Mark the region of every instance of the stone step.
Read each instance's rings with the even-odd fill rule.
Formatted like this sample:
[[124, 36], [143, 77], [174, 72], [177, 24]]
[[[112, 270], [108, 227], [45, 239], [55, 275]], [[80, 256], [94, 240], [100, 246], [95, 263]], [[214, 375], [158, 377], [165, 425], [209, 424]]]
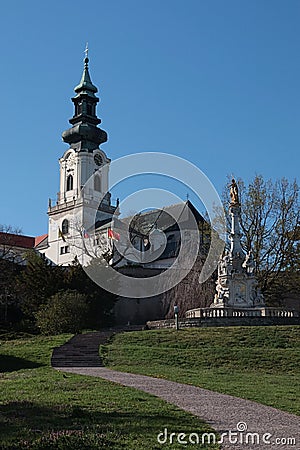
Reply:
[[54, 348], [52, 353], [51, 364], [54, 367], [101, 367], [102, 365], [101, 359], [99, 355], [99, 345], [106, 343], [108, 339], [114, 333], [110, 332], [98, 332], [76, 335], [60, 347]]
[[125, 331], [137, 331], [142, 329], [144, 327], [133, 326], [135, 327], [127, 327], [123, 328], [119, 327], [114, 329], [75, 335], [68, 342], [59, 347], [54, 348], [52, 353], [51, 362], [52, 367], [100, 367], [103, 365], [99, 354], [99, 348], [101, 344], [105, 344], [114, 333]]
[[62, 360], [64, 361], [54, 361], [53, 363], [53, 367], [63, 367], [67, 366], [72, 367], [102, 367], [103, 365], [98, 361], [81, 361], [83, 360], [75, 361], [77, 360], [71, 361], [73, 362]]

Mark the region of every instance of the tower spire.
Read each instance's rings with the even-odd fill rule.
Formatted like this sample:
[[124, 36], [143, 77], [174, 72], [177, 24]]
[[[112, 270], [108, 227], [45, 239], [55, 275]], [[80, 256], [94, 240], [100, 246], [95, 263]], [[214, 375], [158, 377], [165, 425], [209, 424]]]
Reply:
[[97, 87], [92, 83], [89, 71], [88, 44], [87, 42], [85, 50], [84, 66], [82, 76], [79, 84], [74, 89], [76, 95], [72, 98], [75, 108], [74, 116], [69, 121], [73, 127], [63, 132], [62, 137], [64, 142], [68, 142], [75, 151], [86, 151], [91, 152], [100, 146], [99, 145], [107, 141], [107, 133], [98, 127], [96, 126], [102, 122], [96, 115], [96, 106], [100, 99], [95, 95], [98, 91]]
[[81, 79], [79, 85], [77, 85], [74, 89], [74, 90], [77, 94], [78, 97], [80, 93], [85, 93], [90, 96], [96, 98], [95, 95], [98, 91], [97, 87], [93, 85], [93, 84], [90, 77], [89, 70], [89, 65], [88, 67], [89, 61], [88, 54], [89, 50], [88, 47], [88, 43], [86, 43], [86, 47], [84, 52], [85, 54], [84, 63], [84, 67]]

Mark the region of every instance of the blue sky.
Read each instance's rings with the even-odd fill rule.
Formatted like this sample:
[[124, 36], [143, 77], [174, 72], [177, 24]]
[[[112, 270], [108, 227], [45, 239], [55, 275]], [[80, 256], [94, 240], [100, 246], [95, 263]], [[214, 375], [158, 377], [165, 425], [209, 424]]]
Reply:
[[61, 132], [69, 127], [68, 120], [73, 114], [71, 99], [74, 87], [79, 81], [82, 73], [85, 42], [89, 41], [90, 71], [92, 79], [99, 89], [101, 100], [98, 112], [103, 128], [109, 133], [109, 142], [101, 146], [111, 159], [142, 151], [162, 151], [186, 158], [203, 170], [221, 193], [230, 173], [249, 181], [257, 172], [272, 179], [284, 176], [290, 179], [297, 178], [299, 169], [300, 121], [300, 2], [296, 0], [188, 0], [184, 2], [175, 0], [126, 0], [55, 1], [49, 2], [12, 0], [1, 5], [0, 47], [2, 67], [0, 73], [1, 99], [0, 117], [1, 135], [0, 222], [21, 227], [25, 234], [36, 235], [47, 232], [47, 206], [49, 197], [54, 198], [59, 187], [58, 159], [68, 147], [61, 140]]

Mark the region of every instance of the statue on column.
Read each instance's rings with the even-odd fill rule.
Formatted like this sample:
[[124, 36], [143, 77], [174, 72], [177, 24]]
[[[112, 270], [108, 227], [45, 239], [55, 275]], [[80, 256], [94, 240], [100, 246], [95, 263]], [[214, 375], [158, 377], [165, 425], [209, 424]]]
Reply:
[[216, 284], [216, 292], [213, 303], [211, 305], [212, 308], [228, 308], [247, 309], [264, 307], [264, 298], [258, 288], [258, 283], [255, 274], [255, 262], [250, 248], [246, 255], [241, 244], [242, 233], [240, 232], [241, 208], [238, 185], [233, 178], [230, 185], [230, 196], [231, 200], [229, 208], [229, 212], [231, 217], [231, 230], [229, 234], [230, 248], [220, 259], [218, 265], [218, 278]]
[[227, 275], [230, 273], [230, 269], [232, 269], [231, 265], [230, 258], [228, 250], [226, 250], [224, 256], [220, 258], [219, 265], [218, 263], [219, 272], [218, 270], [219, 275]]
[[240, 204], [239, 200], [239, 196], [238, 187], [236, 182], [234, 178], [233, 177], [230, 187], [230, 192], [231, 204], [234, 205], [238, 205]]

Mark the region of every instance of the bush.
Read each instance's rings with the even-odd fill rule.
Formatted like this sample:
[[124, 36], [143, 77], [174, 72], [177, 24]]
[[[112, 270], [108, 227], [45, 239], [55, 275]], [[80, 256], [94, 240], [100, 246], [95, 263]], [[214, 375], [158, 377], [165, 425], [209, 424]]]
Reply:
[[36, 315], [37, 324], [42, 334], [51, 335], [66, 333], [78, 333], [83, 328], [87, 326], [88, 320], [89, 307], [87, 301], [86, 295], [78, 293], [77, 291], [68, 290], [68, 291], [58, 293], [49, 298], [45, 305], [41, 306]]

